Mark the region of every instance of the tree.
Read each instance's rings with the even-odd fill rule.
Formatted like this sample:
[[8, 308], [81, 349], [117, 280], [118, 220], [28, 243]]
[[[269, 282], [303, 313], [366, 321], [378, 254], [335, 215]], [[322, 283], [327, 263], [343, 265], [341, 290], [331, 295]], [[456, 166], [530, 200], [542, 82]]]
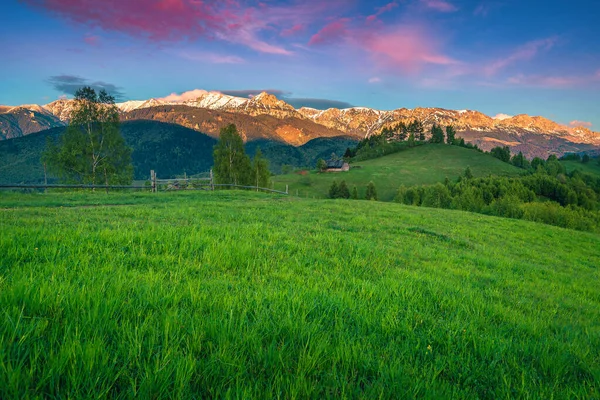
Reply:
[[329, 198], [333, 199], [338, 198], [339, 192], [339, 188], [337, 182], [334, 180], [331, 185], [329, 191]]
[[253, 186], [265, 188], [268, 187], [270, 178], [270, 173], [268, 164], [268, 160], [263, 157], [260, 148], [257, 148], [253, 161], [252, 166], [253, 182]]
[[47, 165], [50, 171], [57, 174], [61, 182], [97, 185], [101, 181], [106, 185], [117, 184], [130, 184], [133, 178], [133, 168], [131, 162], [131, 150], [125, 143], [119, 129], [119, 114], [114, 97], [102, 90], [98, 94], [91, 87], [83, 87], [75, 92], [75, 101], [68, 128], [57, 145], [53, 142], [47, 142], [47, 146], [42, 156], [42, 162]]
[[451, 144], [450, 145], [454, 144], [455, 136], [456, 136], [456, 132], [455, 128], [451, 125], [446, 126], [446, 130], [447, 144]]
[[318, 171], [320, 172], [324, 172], [327, 168], [327, 164], [325, 160], [321, 159], [320, 158], [317, 162], [316, 166]]
[[510, 150], [509, 146], [501, 147], [500, 146], [492, 148], [490, 152], [492, 156], [499, 159], [504, 162], [509, 163], [511, 159]]
[[357, 200], [358, 198], [358, 191], [356, 186], [355, 184], [352, 190], [351, 197], [351, 199]]
[[410, 147], [414, 147], [415, 145], [415, 137], [413, 133], [410, 133], [408, 139], [408, 146]]
[[590, 160], [590, 156], [586, 153], [584, 153], [582, 157], [581, 161], [583, 164], [587, 164]]
[[377, 200], [377, 195], [376, 188], [373, 182], [371, 180], [367, 186], [366, 195], [366, 199], [369, 200]]
[[250, 159], [245, 153], [242, 138], [238, 133], [235, 124], [230, 124], [220, 130], [219, 142], [215, 145], [213, 154], [214, 162], [214, 168], [215, 182], [223, 184], [229, 184], [240, 185], [253, 184], [252, 180], [251, 171]]
[[353, 157], [353, 155], [352, 150], [348, 147], [345, 152], [343, 158], [345, 159], [349, 159]]
[[472, 179], [473, 177], [473, 175], [469, 166], [467, 166], [466, 170], [465, 168], [464, 177], [467, 179]]
[[431, 133], [431, 143], [443, 143], [444, 141], [444, 132], [441, 127], [435, 124], [432, 126]]
[[340, 198], [349, 199], [350, 197], [350, 193], [346, 183], [343, 179], [339, 184], [338, 189], [338, 196], [336, 197]]

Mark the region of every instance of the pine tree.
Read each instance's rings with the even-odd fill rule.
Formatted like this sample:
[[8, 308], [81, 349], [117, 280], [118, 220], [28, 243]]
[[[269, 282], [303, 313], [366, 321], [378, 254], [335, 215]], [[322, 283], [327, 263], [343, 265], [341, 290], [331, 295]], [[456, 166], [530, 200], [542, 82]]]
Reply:
[[253, 181], [251, 171], [251, 165], [249, 157], [245, 153], [242, 138], [238, 133], [235, 125], [231, 124], [222, 128], [220, 132], [219, 142], [215, 145], [213, 154], [214, 162], [214, 168], [215, 182], [223, 184], [246, 185], [252, 185]]
[[331, 185], [329, 191], [329, 198], [333, 199], [338, 198], [339, 192], [339, 190], [337, 182], [334, 180]]
[[338, 186], [338, 191], [337, 196], [338, 198], [342, 198], [346, 199], [350, 198], [350, 193], [346, 183], [343, 179]]
[[357, 200], [358, 198], [358, 191], [356, 185], [354, 185], [351, 195], [351, 199]]
[[98, 94], [91, 87], [85, 87], [78, 90], [75, 94], [74, 106], [68, 128], [58, 144], [47, 142], [47, 147], [42, 156], [42, 162], [49, 167], [50, 171], [58, 174], [60, 182], [87, 184], [95, 185], [101, 183], [106, 185], [117, 184], [130, 184], [133, 178], [133, 168], [131, 162], [131, 150], [126, 144], [119, 130], [119, 112], [116, 106], [114, 97], [102, 90]]
[[456, 133], [455, 129], [452, 125], [448, 125], [446, 128], [446, 130], [447, 144], [451, 144], [450, 145], [454, 144], [455, 137]]
[[367, 186], [366, 195], [366, 199], [369, 200], [377, 200], [377, 195], [376, 188], [373, 182], [371, 180]]

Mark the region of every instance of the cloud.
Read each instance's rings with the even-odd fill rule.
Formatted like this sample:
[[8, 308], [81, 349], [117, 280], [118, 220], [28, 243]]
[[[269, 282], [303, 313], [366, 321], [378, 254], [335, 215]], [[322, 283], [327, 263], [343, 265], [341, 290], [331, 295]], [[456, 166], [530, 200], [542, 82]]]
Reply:
[[507, 83], [515, 85], [560, 89], [561, 88], [570, 88], [590, 84], [599, 81], [600, 79], [593, 75], [561, 76], [528, 75], [522, 74], [518, 74], [508, 78]]
[[377, 77], [373, 77], [368, 80], [368, 83], [378, 83], [382, 82], [381, 78]]
[[281, 32], [281, 36], [286, 37], [293, 36], [298, 34], [304, 31], [307, 28], [302, 24], [297, 24], [287, 29], [285, 29]]
[[91, 81], [87, 79], [72, 75], [58, 75], [56, 76], [52, 76], [46, 80], [56, 90], [63, 93], [63, 94], [74, 95], [77, 90], [85, 86], [90, 87], [98, 92], [98, 91], [103, 90], [115, 97], [116, 100], [120, 100], [124, 98], [124, 93], [122, 92], [122, 88], [112, 84], [101, 81]]
[[329, 23], [318, 32], [312, 36], [309, 42], [309, 45], [317, 45], [330, 44], [338, 41], [343, 38], [347, 36], [349, 32], [347, 28], [347, 24], [351, 21], [347, 18], [342, 18]]
[[112, 32], [119, 32], [131, 36], [159, 42], [176, 42], [203, 38], [209, 40], [216, 39], [234, 44], [242, 45], [261, 53], [284, 55], [290, 55], [294, 53], [276, 41], [283, 36], [290, 35], [343, 8], [348, 3], [344, 0], [333, 0], [325, 2], [317, 0], [295, 0], [279, 5], [275, 2], [264, 2], [228, 0], [144, 0], [143, 5], [141, 1], [126, 0], [22, 0], [27, 4], [44, 9], [62, 18], [79, 24]]
[[189, 60], [196, 61], [207, 62], [215, 64], [239, 64], [246, 63], [244, 59], [240, 57], [232, 55], [225, 55], [207, 52], [189, 52], [185, 51], [178, 54], [182, 57]]
[[395, 1], [390, 3], [389, 3], [382, 7], [378, 8], [376, 13], [367, 17], [367, 22], [372, 22], [376, 20], [379, 16], [387, 12], [391, 12], [394, 8], [398, 7], [398, 5]]
[[420, 28], [416, 26], [403, 26], [392, 30], [379, 32], [375, 31], [367, 32], [356, 39], [361, 47], [375, 58], [382, 65], [401, 69], [405, 72], [415, 72], [421, 69], [425, 65], [439, 65], [446, 66], [459, 64], [459, 62], [444, 54], [439, 51], [436, 41], [429, 36]]
[[557, 43], [557, 37], [550, 37], [543, 39], [529, 42], [520, 47], [512, 53], [505, 57], [497, 60], [484, 67], [484, 75], [491, 76], [495, 75], [503, 69], [519, 61], [525, 61], [534, 58], [540, 51], [549, 50]]
[[574, 128], [575, 127], [585, 127], [589, 129], [591, 129], [593, 125], [591, 122], [582, 121], [576, 120], [569, 122], [569, 126]]
[[283, 100], [297, 109], [303, 107], [307, 107], [316, 109], [321, 110], [325, 110], [331, 108], [336, 108], [341, 109], [354, 107], [350, 103], [341, 101], [325, 99], [311, 98], [283, 98]]
[[89, 35], [84, 38], [84, 41], [89, 45], [94, 46], [98, 46], [100, 43], [100, 38], [99, 36], [95, 36]]
[[434, 10], [440, 12], [448, 13], [457, 11], [458, 9], [457, 7], [450, 3], [446, 1], [440, 0], [420, 0], [420, 3], [426, 7]]

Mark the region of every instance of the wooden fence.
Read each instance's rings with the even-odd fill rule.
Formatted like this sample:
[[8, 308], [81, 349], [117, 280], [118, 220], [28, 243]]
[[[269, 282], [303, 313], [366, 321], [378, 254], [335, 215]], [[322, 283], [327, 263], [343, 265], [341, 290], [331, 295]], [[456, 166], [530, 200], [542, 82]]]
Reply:
[[151, 170], [150, 186], [144, 185], [96, 185], [74, 184], [0, 184], [0, 189], [93, 189], [116, 190], [132, 189], [141, 190], [149, 190], [155, 194], [159, 191], [190, 190], [208, 190], [213, 191], [217, 188], [232, 188], [247, 189], [265, 192], [289, 195], [289, 189], [287, 184], [285, 192], [268, 188], [252, 186], [229, 184], [215, 184], [212, 169], [207, 173], [189, 177], [166, 179], [158, 179], [155, 171]]

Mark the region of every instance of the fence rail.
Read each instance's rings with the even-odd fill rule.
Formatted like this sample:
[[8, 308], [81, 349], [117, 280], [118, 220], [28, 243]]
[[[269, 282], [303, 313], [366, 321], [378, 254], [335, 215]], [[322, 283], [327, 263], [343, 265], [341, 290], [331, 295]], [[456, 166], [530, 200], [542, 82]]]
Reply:
[[[208, 177], [190, 177], [167, 179], [158, 179], [155, 170], [150, 170], [150, 185], [102, 185], [68, 184], [0, 184], [0, 189], [49, 189], [53, 188], [64, 189], [106, 189], [107, 191], [111, 189], [144, 189], [149, 190], [154, 193], [158, 192], [160, 187], [167, 186], [166, 190], [213, 190], [217, 187], [227, 187], [253, 190], [280, 194], [289, 195], [288, 184], [285, 191], [286, 192], [273, 189], [254, 186], [231, 184], [215, 184], [212, 169], [207, 173]], [[193, 187], [180, 188], [179, 183], [193, 183]]]
[[[66, 184], [0, 184], [0, 189], [53, 189], [51, 188], [65, 189], [144, 189], [150, 191], [153, 189], [149, 186], [129, 185], [88, 185]], [[228, 187], [254, 190], [287, 195], [290, 193], [272, 189], [253, 186], [247, 186], [231, 184], [212, 184], [201, 184], [196, 188], [178, 189], [181, 190], [208, 190], [201, 187], [211, 188], [222, 187]]]

